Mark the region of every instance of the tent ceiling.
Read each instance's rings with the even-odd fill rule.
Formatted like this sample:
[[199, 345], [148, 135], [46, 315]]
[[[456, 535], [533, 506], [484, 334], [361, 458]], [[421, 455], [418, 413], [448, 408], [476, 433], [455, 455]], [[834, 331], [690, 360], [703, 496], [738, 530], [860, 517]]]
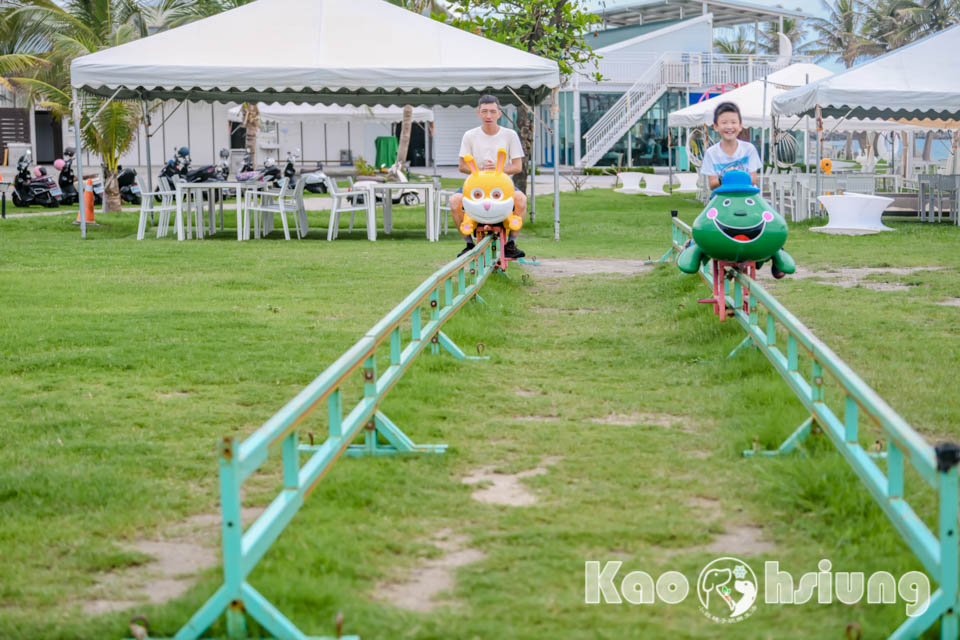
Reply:
[[243, 101], [311, 103], [350, 105], [452, 105], [475, 104], [479, 93], [492, 93], [506, 103], [518, 103], [510, 88], [527, 101], [540, 102], [560, 81], [556, 63], [416, 14], [381, 0], [258, 0], [221, 14], [73, 60], [71, 67], [71, 84], [85, 92], [106, 97], [229, 102]]
[[960, 24], [811, 85], [793, 90], [775, 98], [773, 102], [774, 113], [791, 115], [796, 114], [813, 115], [818, 105], [824, 116], [885, 119], [894, 119], [914, 123], [960, 120], [960, 75], [952, 71], [951, 63], [960, 47]]
[[731, 0], [712, 2], [708, 0], [651, 0], [646, 2], [639, 2], [626, 6], [607, 9], [602, 12], [605, 23], [609, 26], [623, 26], [633, 24], [644, 24], [657, 21], [691, 17], [705, 13], [713, 13], [713, 27], [726, 27], [744, 24], [775, 22], [782, 16], [803, 19], [809, 17], [801, 12]]
[[[261, 118], [285, 123], [338, 122], [353, 120], [377, 121], [390, 123], [402, 120], [403, 108], [399, 106], [387, 107], [359, 107], [328, 105], [319, 105], [270, 104], [258, 103], [258, 110]], [[413, 122], [434, 121], [433, 109], [424, 107], [415, 107], [413, 111]], [[241, 106], [239, 105], [228, 110], [228, 117], [233, 121], [242, 122]]]

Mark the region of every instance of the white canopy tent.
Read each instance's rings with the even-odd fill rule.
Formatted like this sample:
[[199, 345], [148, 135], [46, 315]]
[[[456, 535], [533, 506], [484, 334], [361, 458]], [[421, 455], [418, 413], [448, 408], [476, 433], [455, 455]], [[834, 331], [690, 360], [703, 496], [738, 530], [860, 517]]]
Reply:
[[[766, 76], [766, 100], [764, 104], [764, 80], [755, 80], [740, 87], [674, 112], [668, 115], [668, 125], [674, 127], [698, 127], [702, 125], [712, 125], [714, 111], [721, 102], [733, 102], [740, 108], [743, 126], [758, 128], [769, 127], [773, 99], [805, 84], [832, 76], [832, 72], [818, 65], [807, 63], [797, 63]], [[827, 129], [842, 131], [887, 131], [904, 129], [904, 124], [880, 120], [869, 120], [829, 118], [822, 122]], [[795, 116], [778, 117], [778, 124], [782, 129], [803, 128], [809, 125], [808, 119]]]
[[[71, 66], [71, 82], [74, 92], [74, 122], [79, 132], [79, 92], [111, 99], [167, 99], [216, 102], [298, 103], [348, 105], [475, 105], [480, 94], [496, 95], [502, 103], [536, 105], [561, 85], [557, 63], [435, 21], [381, 0], [257, 0], [241, 7], [168, 31], [75, 59]], [[559, 201], [554, 195], [555, 235], [559, 233]], [[554, 107], [554, 147], [558, 146], [558, 112]], [[555, 193], [559, 194], [559, 174], [554, 166]], [[402, 34], [402, 46], [396, 46], [397, 36]]]
[[[314, 104], [272, 104], [258, 103], [258, 110], [261, 118], [286, 123], [321, 123], [338, 122], [354, 119], [372, 120], [386, 122], [395, 122], [402, 119], [403, 107], [392, 106], [388, 107], [350, 106]], [[432, 122], [434, 118], [433, 110], [425, 107], [414, 107], [412, 120], [420, 122]], [[231, 121], [238, 122], [242, 121], [241, 106], [235, 106], [228, 111], [228, 116]]]
[[[268, 104], [260, 102], [258, 106], [259, 115], [262, 119], [288, 126], [300, 126], [300, 142], [298, 155], [307, 153], [304, 143], [304, 125], [323, 126], [325, 131], [328, 124], [345, 124], [349, 135], [351, 124], [363, 128], [367, 125], [380, 125], [376, 129], [383, 129], [379, 135], [387, 135], [385, 125], [401, 121], [403, 114], [403, 106], [356, 106], [283, 103]], [[434, 113], [431, 108], [423, 107], [413, 107], [413, 122], [434, 122]], [[241, 104], [227, 110], [227, 117], [232, 122], [242, 122], [243, 118]], [[427, 137], [432, 139], [432, 128], [427, 128]]]
[[773, 101], [773, 113], [779, 115], [814, 115], [818, 107], [822, 116], [897, 120], [911, 124], [955, 129], [960, 116], [960, 77], [953, 62], [960, 47], [960, 24], [845, 71], [778, 96]]

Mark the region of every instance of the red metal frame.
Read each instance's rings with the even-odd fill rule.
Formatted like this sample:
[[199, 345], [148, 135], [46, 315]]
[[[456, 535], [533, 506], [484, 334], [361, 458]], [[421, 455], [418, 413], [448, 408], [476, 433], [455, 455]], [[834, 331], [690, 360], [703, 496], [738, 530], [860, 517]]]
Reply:
[[[720, 316], [720, 322], [725, 321], [728, 316], [732, 316], [735, 311], [726, 309], [726, 297], [725, 282], [734, 278], [733, 270], [743, 272], [752, 280], [756, 279], [756, 261], [740, 262], [729, 262], [712, 260], [713, 276], [713, 298], [699, 299], [698, 303], [712, 303], [714, 308], [714, 314]], [[743, 310], [749, 314], [749, 299], [750, 293], [749, 288], [744, 288]], [[731, 270], [730, 274], [725, 270], [729, 267]]]
[[495, 225], [488, 225], [478, 226], [475, 232], [477, 240], [491, 233], [496, 233], [499, 239], [498, 246], [498, 257], [494, 268], [505, 273], [509, 262], [515, 260], [514, 258], [507, 258], [505, 254], [505, 245], [507, 241], [507, 233], [505, 227], [500, 223]]

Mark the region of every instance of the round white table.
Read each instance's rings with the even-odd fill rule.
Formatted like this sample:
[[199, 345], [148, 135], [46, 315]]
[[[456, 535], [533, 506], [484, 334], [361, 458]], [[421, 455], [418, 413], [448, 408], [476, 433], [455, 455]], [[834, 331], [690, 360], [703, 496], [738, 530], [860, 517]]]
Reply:
[[878, 233], [884, 231], [896, 231], [882, 224], [881, 218], [884, 210], [894, 202], [892, 198], [867, 194], [848, 192], [841, 195], [823, 195], [818, 198], [830, 217], [827, 226], [811, 228], [812, 231], [831, 233], [853, 232], [858, 233]]

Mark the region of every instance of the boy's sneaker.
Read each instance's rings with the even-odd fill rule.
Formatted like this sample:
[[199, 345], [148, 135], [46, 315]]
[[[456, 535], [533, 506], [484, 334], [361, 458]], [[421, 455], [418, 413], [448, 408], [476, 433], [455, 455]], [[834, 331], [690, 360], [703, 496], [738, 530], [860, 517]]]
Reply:
[[457, 255], [457, 257], [460, 257], [467, 253], [471, 251], [475, 248], [475, 244], [473, 243], [468, 243], [470, 244], [466, 244], [465, 248], [460, 251]]
[[510, 240], [504, 246], [504, 250], [505, 256], [509, 259], [516, 259], [521, 258], [525, 256], [525, 252], [520, 249], [515, 245], [514, 241]]

